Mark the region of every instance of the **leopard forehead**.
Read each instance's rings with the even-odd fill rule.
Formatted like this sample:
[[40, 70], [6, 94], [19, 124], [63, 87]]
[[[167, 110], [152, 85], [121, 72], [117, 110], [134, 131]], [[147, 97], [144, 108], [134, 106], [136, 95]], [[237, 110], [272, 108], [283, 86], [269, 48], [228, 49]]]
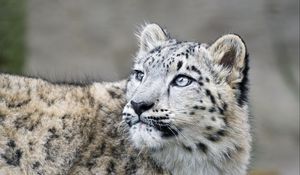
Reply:
[[[201, 67], [208, 66], [207, 62], [211, 61], [207, 58], [209, 55], [206, 50], [207, 44], [201, 44], [193, 42], [179, 42], [173, 39], [174, 40], [170, 40], [164, 44], [154, 48], [144, 55], [137, 55], [136, 61], [134, 65], [134, 69], [141, 70], [147, 72], [153, 76], [159, 74], [158, 78], [162, 78], [163, 74], [162, 73], [168, 74], [169, 73], [173, 73], [179, 71], [183, 65], [190, 66], [192, 67], [185, 67], [187, 70], [192, 69], [193, 64], [202, 65]], [[202, 52], [199, 54], [200, 47]]]

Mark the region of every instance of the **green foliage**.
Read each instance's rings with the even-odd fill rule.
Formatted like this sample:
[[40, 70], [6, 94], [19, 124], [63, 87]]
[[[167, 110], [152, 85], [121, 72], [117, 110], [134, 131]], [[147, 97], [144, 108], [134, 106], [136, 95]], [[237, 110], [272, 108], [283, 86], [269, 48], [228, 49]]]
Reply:
[[17, 73], [22, 71], [24, 61], [25, 53], [25, 44], [24, 40], [25, 28], [25, 10], [26, 0], [0, 0], [0, 71], [10, 72]]

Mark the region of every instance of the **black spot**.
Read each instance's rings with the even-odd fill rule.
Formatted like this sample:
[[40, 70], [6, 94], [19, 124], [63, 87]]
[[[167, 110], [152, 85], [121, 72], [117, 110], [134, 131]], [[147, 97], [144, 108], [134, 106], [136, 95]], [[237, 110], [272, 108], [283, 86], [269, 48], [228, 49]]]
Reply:
[[13, 140], [11, 140], [7, 142], [7, 146], [13, 148], [17, 147], [16, 146], [15, 141]]
[[118, 99], [122, 97], [120, 96], [122, 95], [118, 94], [112, 90], [107, 90], [111, 97], [112, 98], [117, 98]]
[[49, 138], [54, 139], [59, 138], [59, 135], [57, 135], [56, 130], [56, 128], [52, 127], [54, 128], [51, 128], [47, 131], [51, 133], [51, 136], [50, 134]]
[[206, 126], [206, 130], [212, 130], [212, 126]]
[[36, 162], [32, 164], [32, 168], [35, 169], [36, 169], [41, 165], [40, 162], [36, 161]]
[[190, 58], [189, 57], [188, 53], [185, 54], [186, 59]]
[[209, 110], [210, 113], [213, 113], [217, 110], [213, 107], [211, 107]]
[[218, 131], [217, 134], [221, 136], [225, 136], [227, 134], [226, 130], [222, 129]]
[[29, 99], [25, 100], [21, 102], [8, 104], [7, 107], [10, 108], [18, 108], [28, 104], [31, 100], [32, 99]]
[[207, 138], [209, 140], [213, 142], [216, 142], [220, 140], [221, 139], [220, 135], [216, 133], [216, 134], [209, 135]]
[[181, 68], [183, 63], [181, 62], [183, 61], [179, 61], [177, 64], [177, 71]]
[[187, 146], [183, 144], [184, 145], [182, 145], [185, 150], [189, 152], [192, 152], [192, 148], [189, 146]]
[[1, 157], [5, 160], [7, 164], [15, 166], [19, 166], [20, 164], [20, 160], [22, 156], [23, 153], [22, 152], [20, 149], [15, 149], [15, 147], [11, 147], [7, 149], [6, 149], [4, 153], [0, 155], [2, 156]]
[[96, 163], [95, 159], [91, 159], [86, 162], [85, 166], [90, 169], [94, 166], [96, 165]]
[[202, 106], [193, 106], [193, 110], [194, 109], [206, 110], [206, 107]]
[[200, 106], [199, 109], [202, 110], [206, 110], [206, 107], [202, 106]]
[[115, 172], [115, 162], [112, 160], [111, 159], [106, 169], [108, 175], [116, 173]]
[[197, 148], [200, 149], [203, 153], [207, 153], [208, 148], [207, 147], [204, 143], [200, 142], [197, 144]]
[[201, 75], [201, 71], [196, 68], [195, 66], [191, 66], [191, 70]]
[[227, 103], [224, 103], [223, 106], [223, 110], [226, 111], [228, 107]]
[[50, 134], [45, 144], [44, 144], [46, 155], [45, 160], [49, 160], [53, 162], [54, 162], [58, 154], [58, 151], [59, 147], [54, 145], [52, 142], [56, 139], [59, 138], [59, 134], [58, 136], [56, 128], [52, 127], [53, 128], [48, 129], [48, 131]]
[[193, 112], [188, 113], [191, 115], [195, 115], [195, 112], [191, 111]]
[[212, 121], [216, 121], [216, 119], [214, 116], [212, 117], [211, 118]]
[[214, 96], [212, 95], [210, 90], [206, 89], [206, 94], [209, 98], [210, 97], [211, 102], [214, 104], [216, 103]]
[[224, 110], [222, 108], [218, 107], [218, 109], [221, 115], [224, 115]]
[[[21, 128], [22, 127], [23, 127], [25, 122], [24, 121], [26, 121], [26, 116], [24, 119], [18, 118], [14, 121], [15, 127], [17, 129]], [[23, 123], [22, 121], [23, 120]]]
[[204, 79], [207, 81], [205, 82], [210, 82], [210, 79], [208, 78]]
[[30, 115], [32, 114], [27, 114], [20, 116], [13, 122], [15, 126], [17, 129], [24, 128], [30, 131], [31, 131], [38, 125], [40, 121], [39, 120], [35, 121], [36, 122], [30, 120]]
[[125, 166], [125, 174], [128, 175], [135, 175], [137, 171], [137, 167], [138, 169], [136, 162], [135, 163], [135, 158], [131, 156], [130, 156], [128, 161], [127, 162]]
[[203, 86], [205, 84], [202, 82], [198, 82], [200, 86]]

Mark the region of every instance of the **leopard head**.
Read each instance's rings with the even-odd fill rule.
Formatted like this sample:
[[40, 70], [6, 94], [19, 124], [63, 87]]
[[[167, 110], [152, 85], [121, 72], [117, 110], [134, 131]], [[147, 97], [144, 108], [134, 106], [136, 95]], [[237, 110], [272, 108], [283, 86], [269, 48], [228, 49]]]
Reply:
[[186, 149], [196, 149], [202, 146], [202, 152], [206, 149], [208, 142], [215, 142], [221, 140], [230, 132], [230, 126], [234, 120], [230, 119], [234, 112], [246, 106], [245, 86], [247, 57], [245, 44], [240, 37], [234, 34], [224, 35], [218, 39], [211, 45], [192, 42], [181, 42], [170, 37], [168, 33], [157, 24], [149, 24], [143, 27], [139, 35], [140, 45], [140, 49], [136, 55], [133, 70], [128, 80], [126, 96], [128, 102], [124, 108], [123, 113], [123, 121], [128, 123], [130, 139], [137, 148], [141, 148], [162, 149], [169, 145], [178, 145]]

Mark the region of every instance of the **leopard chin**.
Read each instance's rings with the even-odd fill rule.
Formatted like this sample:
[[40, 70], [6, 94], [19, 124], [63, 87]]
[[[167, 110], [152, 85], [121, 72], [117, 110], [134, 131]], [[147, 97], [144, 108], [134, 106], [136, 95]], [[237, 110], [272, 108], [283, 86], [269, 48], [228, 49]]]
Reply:
[[154, 127], [144, 123], [140, 122], [135, 124], [130, 128], [130, 137], [136, 148], [147, 148], [156, 149], [162, 147], [163, 139], [161, 136], [161, 132], [159, 131]]

